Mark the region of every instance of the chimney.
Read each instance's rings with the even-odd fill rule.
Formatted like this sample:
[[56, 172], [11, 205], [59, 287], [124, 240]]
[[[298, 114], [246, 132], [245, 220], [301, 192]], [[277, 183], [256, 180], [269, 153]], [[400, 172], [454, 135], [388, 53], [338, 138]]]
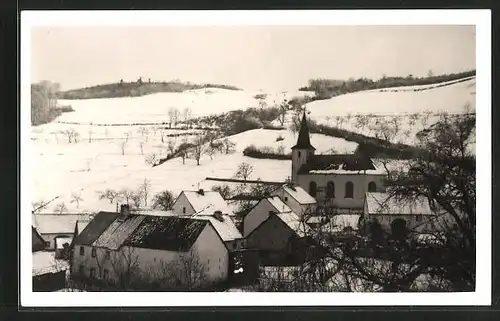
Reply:
[[122, 204], [120, 207], [120, 217], [121, 219], [125, 219], [129, 216], [130, 210], [129, 205], [127, 204]]
[[222, 222], [224, 221], [224, 219], [222, 215], [222, 211], [218, 210], [214, 212], [213, 216], [218, 220]]
[[199, 194], [203, 196], [204, 194], [204, 190], [203, 189], [199, 189], [198, 191], [198, 195]]

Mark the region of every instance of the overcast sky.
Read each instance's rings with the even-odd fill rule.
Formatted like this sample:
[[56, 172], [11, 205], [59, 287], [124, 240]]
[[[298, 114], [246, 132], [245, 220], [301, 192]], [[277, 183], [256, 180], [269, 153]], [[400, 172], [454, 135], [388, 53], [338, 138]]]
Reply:
[[430, 69], [436, 74], [475, 69], [475, 26], [342, 26], [286, 27], [282, 26], [216, 27], [75, 27], [39, 28], [33, 29], [31, 49], [32, 64], [31, 69], [32, 81], [47, 80], [59, 82], [64, 90], [118, 81], [122, 78], [126, 81], [136, 80], [140, 76], [160, 81], [179, 79], [184, 81], [229, 84], [249, 89], [295, 89], [306, 84], [309, 78], [329, 78], [342, 79], [364, 77], [379, 79], [382, 75], [393, 76], [424, 76]]

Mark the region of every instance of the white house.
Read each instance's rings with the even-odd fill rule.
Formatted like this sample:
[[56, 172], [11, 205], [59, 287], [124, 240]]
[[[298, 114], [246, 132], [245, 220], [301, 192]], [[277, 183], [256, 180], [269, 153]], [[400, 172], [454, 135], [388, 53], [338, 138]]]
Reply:
[[390, 232], [392, 224], [397, 221], [402, 221], [408, 230], [415, 232], [426, 232], [435, 231], [437, 227], [436, 224], [438, 219], [442, 217], [442, 213], [437, 212], [431, 209], [427, 198], [423, 197], [401, 201], [389, 196], [387, 193], [366, 193], [366, 197], [364, 206], [363, 219], [367, 222], [376, 219], [385, 230]]
[[372, 160], [361, 155], [351, 154], [321, 155], [315, 155], [315, 148], [311, 145], [305, 112], [302, 119], [296, 146], [292, 146], [292, 183], [296, 184], [306, 190], [308, 194], [315, 198], [319, 206], [325, 206], [335, 212], [330, 214], [344, 214], [356, 211], [362, 212], [363, 208], [365, 193], [383, 191], [383, 180], [386, 175], [384, 171], [373, 164]]
[[229, 206], [219, 193], [215, 191], [204, 191], [202, 188], [197, 191], [183, 191], [176, 199], [172, 207], [172, 212], [178, 215], [185, 215], [190, 216], [195, 214], [202, 215], [208, 214], [209, 216], [219, 210], [223, 214], [232, 216], [233, 214]]
[[83, 222], [91, 219], [92, 215], [86, 214], [32, 214], [32, 224], [45, 243], [45, 250], [56, 250], [56, 238], [73, 238], [77, 221]]
[[278, 196], [285, 204], [289, 206], [294, 213], [301, 216], [305, 213], [313, 213], [316, 208], [316, 200], [311, 196], [301, 187], [297, 185], [291, 183], [282, 185], [271, 194], [273, 196]]
[[260, 201], [246, 215], [243, 220], [243, 233], [246, 238], [258, 225], [259, 225], [268, 218], [271, 213], [291, 213], [292, 211], [290, 207], [286, 204], [277, 196], [273, 196], [271, 197], [265, 198]]
[[75, 237], [72, 270], [72, 275], [113, 283], [123, 283], [125, 275], [131, 277], [125, 281], [133, 283], [138, 280], [154, 283], [160, 280], [164, 286], [166, 277], [171, 281], [170, 286], [186, 287], [190, 289], [204, 286], [226, 280], [228, 276], [228, 263], [229, 257], [227, 248], [210, 221], [176, 216], [161, 216], [130, 214], [126, 205], [122, 205], [121, 213], [100, 212], [79, 235]]

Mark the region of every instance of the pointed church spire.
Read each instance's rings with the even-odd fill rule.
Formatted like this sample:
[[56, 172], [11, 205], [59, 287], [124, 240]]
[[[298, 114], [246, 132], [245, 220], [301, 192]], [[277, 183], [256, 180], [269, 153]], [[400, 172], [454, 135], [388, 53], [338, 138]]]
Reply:
[[315, 150], [315, 148], [311, 145], [310, 141], [309, 132], [308, 126], [306, 118], [306, 114], [305, 109], [303, 115], [301, 122], [298, 136], [297, 143], [296, 145], [291, 148], [294, 149], [311, 149]]

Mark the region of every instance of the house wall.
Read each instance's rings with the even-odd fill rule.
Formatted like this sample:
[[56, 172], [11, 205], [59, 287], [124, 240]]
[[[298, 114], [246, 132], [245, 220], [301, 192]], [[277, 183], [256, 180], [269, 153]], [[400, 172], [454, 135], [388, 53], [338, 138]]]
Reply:
[[293, 212], [297, 214], [300, 217], [310, 209], [314, 211], [315, 204], [301, 204], [294, 198], [285, 190], [283, 188], [279, 188], [270, 195], [275, 196], [279, 196], [281, 200], [291, 208]]
[[243, 236], [245, 237], [255, 228], [261, 223], [269, 217], [269, 211], [276, 211], [275, 207], [266, 199], [262, 199], [243, 219]]
[[236, 239], [224, 242], [228, 251], [232, 251], [239, 250], [243, 249], [245, 246], [245, 239], [243, 238], [241, 239]]
[[[187, 198], [184, 193], [181, 193], [173, 204], [172, 209], [173, 212], [178, 215], [191, 215], [195, 214], [195, 210], [189, 202]], [[183, 213], [183, 208], [185, 207], [186, 209], [186, 213]]]
[[[297, 183], [309, 193], [309, 185], [312, 180], [317, 183], [317, 194], [316, 199], [320, 205], [325, 199], [330, 205], [341, 208], [356, 208], [361, 209], [363, 208], [365, 195], [368, 190], [368, 185], [371, 181], [375, 182], [377, 186], [377, 190], [383, 190], [383, 180], [386, 175], [377, 175], [360, 173], [358, 174], [313, 174], [299, 175]], [[335, 185], [335, 198], [326, 200], [326, 186], [329, 181], [333, 181]], [[353, 184], [353, 198], [345, 198], [345, 184], [350, 180]]]
[[228, 277], [229, 253], [224, 243], [221, 239], [212, 225], [207, 225], [201, 233], [193, 246], [193, 250], [195, 250], [198, 255], [200, 263], [204, 265], [205, 269], [205, 272], [209, 282], [225, 281]]
[[32, 250], [33, 252], [45, 249], [45, 243], [44, 239], [39, 236], [37, 232], [33, 229], [32, 230]]
[[275, 215], [273, 215], [263, 223], [249, 235], [247, 237], [247, 246], [249, 249], [256, 248], [260, 250], [271, 251], [278, 251], [286, 253], [288, 248], [288, 241], [295, 233]]
[[391, 225], [394, 220], [398, 219], [402, 219], [406, 221], [406, 225], [409, 230], [412, 231], [421, 233], [435, 231], [435, 227], [433, 223], [431, 223], [435, 221], [435, 215], [421, 215], [420, 214], [421, 220], [417, 222], [417, 218], [419, 215], [403, 214], [396, 215], [394, 214], [388, 215], [374, 214], [370, 214], [368, 219], [372, 219], [376, 218], [380, 224], [386, 231], [390, 233], [391, 229]]
[[73, 232], [69, 233], [47, 233], [41, 234], [41, 236], [44, 241], [50, 243], [44, 247], [47, 250], [55, 250], [56, 245], [55, 242], [55, 238], [59, 236], [62, 237], [68, 237], [72, 238], [74, 237], [74, 233]]

